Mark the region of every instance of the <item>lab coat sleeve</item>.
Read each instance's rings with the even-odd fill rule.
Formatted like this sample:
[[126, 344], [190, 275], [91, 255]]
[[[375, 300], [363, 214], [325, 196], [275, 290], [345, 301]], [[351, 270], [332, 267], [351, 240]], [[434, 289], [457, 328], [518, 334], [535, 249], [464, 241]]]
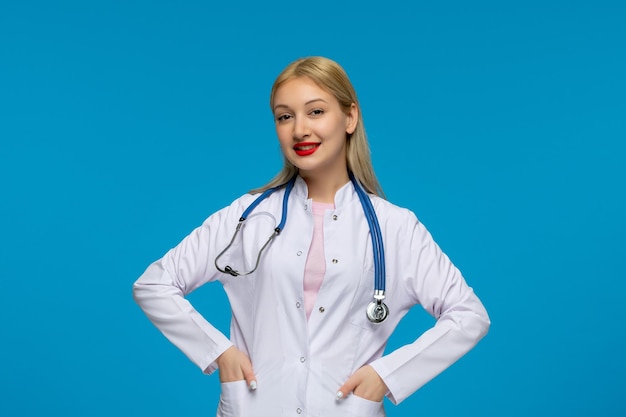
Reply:
[[408, 227], [410, 243], [408, 251], [399, 258], [400, 265], [407, 265], [397, 269], [402, 275], [406, 295], [411, 297], [436, 319], [435, 325], [410, 344], [404, 346], [377, 360], [371, 364], [385, 382], [389, 390], [388, 397], [394, 404], [398, 404], [451, 365], [476, 345], [487, 332], [490, 325], [489, 317], [483, 305], [465, 281], [460, 272], [440, 249], [424, 226], [413, 215], [414, 221], [413, 226]]
[[174, 248], [170, 250], [159, 260], [150, 265], [147, 269], [133, 285], [133, 295], [135, 300], [155, 326], [194, 363], [205, 373], [210, 374], [217, 369], [215, 361], [232, 344], [226, 336], [207, 321], [190, 303], [185, 296], [207, 282], [217, 279], [218, 273], [213, 263], [220, 233], [222, 223], [231, 224], [226, 221], [231, 210], [227, 208], [215, 213]]

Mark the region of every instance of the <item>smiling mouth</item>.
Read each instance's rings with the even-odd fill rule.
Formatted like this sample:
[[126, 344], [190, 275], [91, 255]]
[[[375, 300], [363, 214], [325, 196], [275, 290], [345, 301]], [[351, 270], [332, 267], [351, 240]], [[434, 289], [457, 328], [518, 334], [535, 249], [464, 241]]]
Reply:
[[307, 142], [303, 142], [293, 146], [293, 148], [295, 152], [298, 156], [307, 156], [312, 154], [319, 148], [320, 144], [320, 143]]

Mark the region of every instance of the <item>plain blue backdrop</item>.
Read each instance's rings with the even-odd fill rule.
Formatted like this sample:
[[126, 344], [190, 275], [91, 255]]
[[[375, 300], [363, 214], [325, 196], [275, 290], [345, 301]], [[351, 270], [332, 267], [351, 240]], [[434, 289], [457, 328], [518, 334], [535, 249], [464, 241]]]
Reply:
[[[389, 416], [626, 416], [624, 274], [626, 193], [624, 145], [626, 138], [626, 8], [621, 1], [467, 2], [265, 2], [81, 1], [25, 1], [0, 5], [0, 359], [0, 416], [213, 416], [219, 388], [217, 375], [206, 377], [151, 325], [131, 299], [131, 285], [143, 270], [212, 213], [252, 187], [262, 185], [280, 168], [281, 160], [268, 103], [270, 85], [283, 67], [298, 57], [323, 54], [340, 62], [350, 74], [360, 96], [376, 170], [390, 201], [415, 211], [485, 303], [493, 322], [490, 333], [471, 353], [400, 405], [387, 407]], [[201, 312], [220, 311], [213, 321], [226, 332], [230, 310], [219, 285], [206, 285], [190, 297]], [[434, 321], [418, 308], [402, 322], [389, 348], [411, 341]]]

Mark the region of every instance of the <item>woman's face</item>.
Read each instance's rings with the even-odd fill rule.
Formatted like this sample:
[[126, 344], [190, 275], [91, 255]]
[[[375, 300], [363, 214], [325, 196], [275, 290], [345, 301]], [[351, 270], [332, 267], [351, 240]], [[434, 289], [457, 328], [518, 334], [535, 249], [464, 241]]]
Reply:
[[305, 178], [321, 177], [330, 175], [337, 179], [347, 180], [346, 145], [347, 134], [354, 133], [358, 119], [358, 111], [354, 103], [347, 114], [343, 112], [338, 101], [332, 94], [318, 86], [314, 81], [307, 77], [299, 77], [287, 81], [278, 88], [274, 97], [274, 113], [276, 129], [282, 152], [289, 161], [300, 170], [300, 174]]

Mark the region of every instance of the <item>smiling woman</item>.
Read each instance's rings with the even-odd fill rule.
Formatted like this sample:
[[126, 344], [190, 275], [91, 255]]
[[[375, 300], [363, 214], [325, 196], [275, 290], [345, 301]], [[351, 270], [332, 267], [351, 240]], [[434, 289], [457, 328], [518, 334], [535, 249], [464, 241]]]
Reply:
[[311, 79], [305, 76], [291, 79], [282, 84], [276, 91], [274, 97], [274, 108], [277, 134], [283, 154], [290, 163], [297, 168], [300, 175], [306, 181], [309, 188], [309, 196], [315, 201], [332, 203], [337, 190], [348, 182], [348, 168], [346, 162], [347, 137], [354, 132], [358, 119], [358, 112], [356, 104], [352, 103], [345, 113], [338, 101], [328, 92], [320, 87]]
[[[265, 186], [243, 196], [210, 217], [164, 257], [150, 265], [134, 286], [134, 297], [155, 325], [207, 374], [218, 370], [222, 389], [217, 416], [257, 417], [283, 415], [384, 417], [383, 399], [386, 395], [394, 404], [402, 401], [469, 351], [486, 333], [490, 323], [486, 311], [457, 268], [448, 259], [413, 213], [385, 201], [373, 170], [358, 100], [347, 75], [338, 64], [326, 58], [310, 57], [291, 63], [276, 79], [269, 99], [285, 164], [279, 174]], [[188, 293], [210, 281], [221, 281], [228, 296], [232, 313], [230, 339], [212, 325], [184, 298]], [[408, 345], [383, 356], [388, 339], [408, 309], [421, 304], [438, 322]]]

